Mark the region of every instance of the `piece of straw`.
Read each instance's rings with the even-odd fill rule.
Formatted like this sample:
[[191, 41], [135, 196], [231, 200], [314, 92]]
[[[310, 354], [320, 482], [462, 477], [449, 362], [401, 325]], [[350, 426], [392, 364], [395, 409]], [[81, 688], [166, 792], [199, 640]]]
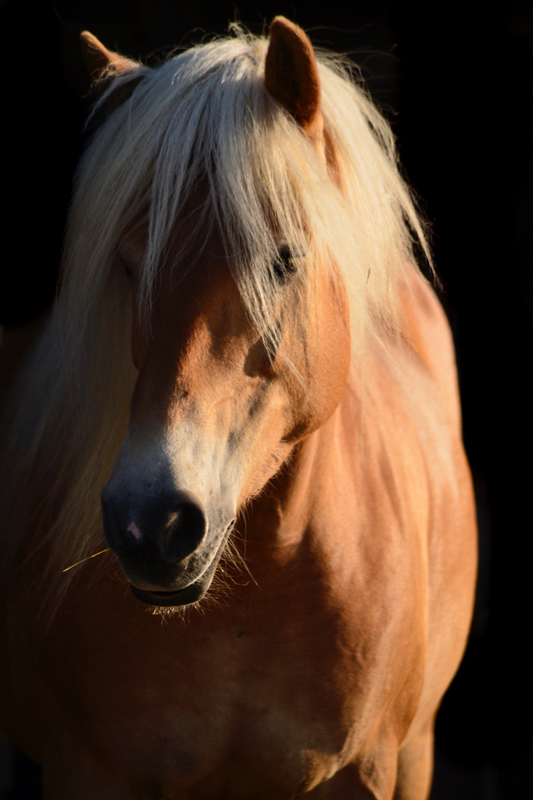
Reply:
[[106, 549], [100, 551], [85, 558], [62, 570], [63, 573], [68, 571], [73, 568], [81, 564], [86, 561], [99, 555], [109, 551], [111, 549], [109, 548], [104, 548]]

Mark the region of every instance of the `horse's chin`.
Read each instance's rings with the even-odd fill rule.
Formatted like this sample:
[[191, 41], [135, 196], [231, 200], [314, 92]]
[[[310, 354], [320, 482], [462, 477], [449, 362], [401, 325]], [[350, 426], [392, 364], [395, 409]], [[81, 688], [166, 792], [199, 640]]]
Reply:
[[153, 591], [141, 589], [130, 583], [131, 591], [134, 597], [147, 605], [165, 607], [178, 607], [188, 605], [196, 602], [200, 600], [206, 595], [212, 580], [212, 574], [208, 576], [202, 575], [199, 579], [183, 589], [175, 591]]

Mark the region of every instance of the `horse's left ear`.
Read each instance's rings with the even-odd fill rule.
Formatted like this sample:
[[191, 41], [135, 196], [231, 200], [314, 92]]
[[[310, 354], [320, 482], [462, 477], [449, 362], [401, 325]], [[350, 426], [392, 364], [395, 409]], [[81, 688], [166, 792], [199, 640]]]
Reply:
[[80, 43], [84, 60], [90, 76], [93, 80], [98, 80], [101, 76], [121, 74], [136, 68], [140, 65], [139, 64], [116, 53], [110, 51], [92, 34], [88, 31], [83, 31], [80, 35]]
[[271, 95], [301, 126], [309, 135], [316, 136], [317, 128], [321, 128], [322, 118], [320, 111], [320, 85], [316, 61], [310, 40], [302, 29], [282, 16], [276, 16], [271, 24], [269, 44], [265, 65], [265, 87]]
[[102, 110], [108, 113], [113, 111], [131, 97], [134, 89], [146, 74], [146, 69], [140, 69], [141, 65], [137, 62], [122, 56], [107, 49], [94, 35], [87, 31], [83, 31], [80, 35], [80, 43], [85, 64], [98, 94], [103, 95], [109, 87], [114, 77], [131, 73], [132, 77], [125, 82], [121, 82], [114, 91], [104, 99]]

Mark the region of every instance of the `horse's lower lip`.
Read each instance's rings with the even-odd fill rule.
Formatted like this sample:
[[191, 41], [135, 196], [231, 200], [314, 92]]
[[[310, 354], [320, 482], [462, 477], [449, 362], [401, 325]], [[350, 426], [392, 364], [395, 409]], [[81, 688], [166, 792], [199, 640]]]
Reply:
[[184, 606], [196, 602], [204, 597], [210, 587], [212, 578], [223, 550], [236, 520], [232, 519], [226, 528], [224, 534], [213, 559], [205, 571], [192, 583], [180, 590], [143, 590], [130, 583], [131, 591], [135, 598], [149, 605], [172, 607]]
[[131, 591], [135, 598], [149, 605], [172, 607], [187, 605], [195, 602], [201, 599], [206, 593], [210, 583], [210, 579], [206, 581], [201, 579], [180, 590], [176, 591], [152, 591], [140, 589], [132, 584], [130, 584]]

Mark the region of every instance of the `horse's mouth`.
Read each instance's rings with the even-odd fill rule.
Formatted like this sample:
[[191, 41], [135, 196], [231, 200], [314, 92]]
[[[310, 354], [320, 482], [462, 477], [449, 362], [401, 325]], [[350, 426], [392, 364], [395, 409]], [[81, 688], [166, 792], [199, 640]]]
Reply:
[[140, 589], [132, 584], [130, 586], [133, 596], [137, 599], [149, 605], [155, 606], [176, 607], [187, 605], [196, 602], [206, 595], [211, 582], [211, 576], [202, 575], [199, 579], [183, 589], [175, 591], [152, 591]]
[[151, 606], [176, 607], [192, 604], [202, 599], [209, 589], [217, 566], [232, 529], [235, 523], [235, 518], [228, 525], [213, 559], [203, 573], [190, 584], [184, 588], [176, 590], [151, 590], [141, 589], [130, 582], [131, 592], [135, 598]]

